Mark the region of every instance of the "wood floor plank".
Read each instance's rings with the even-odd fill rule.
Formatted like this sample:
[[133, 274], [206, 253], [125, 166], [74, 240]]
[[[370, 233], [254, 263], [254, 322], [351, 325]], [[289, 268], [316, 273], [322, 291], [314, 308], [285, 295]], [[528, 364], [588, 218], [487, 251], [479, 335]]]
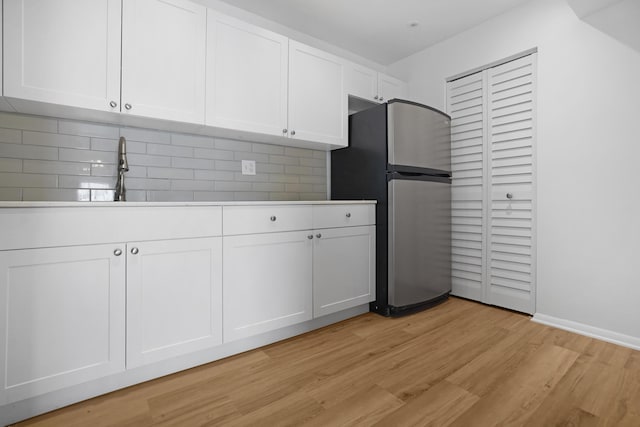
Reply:
[[578, 357], [578, 353], [553, 345], [544, 345], [537, 349], [524, 360], [517, 371], [502, 383], [500, 387], [493, 389], [450, 425], [461, 427], [475, 425], [522, 425], [531, 417], [553, 388], [562, 378]]
[[425, 311], [393, 320], [369, 313], [310, 333], [102, 396], [22, 422], [19, 426], [186, 426], [373, 425], [494, 426], [640, 426], [640, 352], [531, 322], [528, 316], [452, 297], [444, 303]]
[[321, 427], [334, 425], [363, 426], [371, 426], [387, 415], [404, 406], [404, 402], [397, 398], [392, 394], [376, 385], [361, 389], [349, 398], [336, 405], [330, 410], [326, 410], [316, 417], [303, 424], [306, 426], [317, 426]]
[[442, 381], [437, 384], [402, 407], [389, 414], [375, 424], [380, 427], [387, 426], [435, 426], [444, 427], [450, 424], [480, 399], [479, 397], [474, 395], [459, 387], [446, 381]]
[[295, 426], [300, 425], [313, 418], [318, 414], [322, 413], [323, 409], [321, 405], [305, 393], [300, 391], [295, 391], [284, 396], [280, 399], [273, 401], [266, 405], [258, 407], [254, 410], [228, 423], [222, 424], [230, 427], [259, 426]]

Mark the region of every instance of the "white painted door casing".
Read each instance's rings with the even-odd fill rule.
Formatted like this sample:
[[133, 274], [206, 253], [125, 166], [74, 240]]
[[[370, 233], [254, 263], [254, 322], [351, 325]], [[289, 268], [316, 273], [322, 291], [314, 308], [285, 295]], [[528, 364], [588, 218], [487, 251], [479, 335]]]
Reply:
[[131, 242], [127, 244], [127, 349], [126, 364], [128, 369], [213, 347], [222, 343], [222, 237], [185, 239], [144, 242]]
[[14, 402], [123, 371], [125, 366], [125, 255], [114, 255], [115, 250], [125, 251], [123, 245], [99, 245], [4, 251], [0, 252], [0, 306], [7, 310], [0, 319], [0, 404]]
[[366, 304], [375, 299], [375, 226], [360, 226], [315, 230], [313, 253], [313, 312], [314, 318], [326, 315], [359, 305]]
[[[4, 96], [104, 111], [119, 111], [120, 90], [121, 6], [121, 0], [61, 0], [53, 2], [45, 0], [4, 0], [4, 29]], [[110, 106], [111, 101], [115, 103], [115, 107]]]
[[286, 137], [288, 102], [288, 38], [208, 9], [207, 14], [206, 121], [207, 125]]
[[205, 120], [206, 13], [206, 7], [185, 0], [128, 0], [123, 2], [122, 27], [122, 113], [141, 116], [189, 123], [204, 124]]
[[344, 88], [346, 61], [318, 49], [290, 40], [289, 45], [289, 77], [288, 130], [291, 138], [320, 142], [345, 147], [348, 143], [348, 135], [347, 94]]

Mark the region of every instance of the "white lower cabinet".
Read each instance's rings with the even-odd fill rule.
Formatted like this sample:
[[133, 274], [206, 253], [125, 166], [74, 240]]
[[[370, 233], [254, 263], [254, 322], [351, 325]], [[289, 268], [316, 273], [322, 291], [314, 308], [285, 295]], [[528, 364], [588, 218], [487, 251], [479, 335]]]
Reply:
[[24, 250], [0, 251], [0, 307], [7, 307], [6, 315], [0, 317], [0, 404], [9, 403], [78, 384], [132, 368], [222, 344], [222, 237], [97, 245], [90, 245]]
[[131, 368], [208, 348], [222, 343], [222, 237], [210, 238], [186, 239], [132, 243], [127, 243], [127, 337], [126, 366]]
[[303, 231], [257, 234], [224, 237], [224, 293], [223, 297], [224, 313], [224, 341], [228, 342], [302, 322], [312, 318], [312, 291], [311, 287], [312, 271], [312, 233]]
[[0, 390], [0, 404], [10, 403], [119, 372], [125, 370], [125, 257], [113, 254], [123, 245], [110, 244], [21, 250], [0, 251]]
[[313, 259], [313, 312], [315, 318], [359, 305], [365, 304], [375, 299], [375, 226], [364, 226], [360, 227], [349, 227], [318, 230], [314, 236]]
[[[368, 203], [322, 205], [276, 204], [173, 208], [125, 207], [57, 207], [0, 209], [0, 311], [0, 426], [54, 409], [63, 402], [72, 403], [78, 396], [89, 397], [140, 381], [202, 364], [259, 341], [264, 344], [352, 316], [375, 298], [375, 205]], [[224, 344], [276, 330], [282, 331], [225, 347]], [[157, 209], [154, 221], [143, 223], [149, 209]], [[169, 226], [171, 238], [157, 223]], [[336, 313], [317, 322], [306, 321]]]
[[[375, 299], [375, 224], [374, 205], [339, 205], [335, 206], [294, 207], [288, 206], [254, 207], [225, 207], [223, 212], [225, 233], [243, 234], [224, 237], [224, 256], [223, 269], [224, 341], [228, 342], [270, 331], [368, 303]], [[304, 225], [313, 223], [318, 227], [300, 230]]]

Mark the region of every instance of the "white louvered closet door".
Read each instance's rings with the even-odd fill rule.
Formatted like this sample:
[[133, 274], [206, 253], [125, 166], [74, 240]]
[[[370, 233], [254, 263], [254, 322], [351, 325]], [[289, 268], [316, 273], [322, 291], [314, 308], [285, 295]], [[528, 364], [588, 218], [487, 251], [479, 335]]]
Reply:
[[487, 303], [533, 314], [535, 306], [533, 249], [534, 245], [534, 134], [535, 54], [488, 69], [488, 128], [490, 152], [488, 157], [489, 201], [488, 253], [490, 261], [488, 274]]
[[452, 178], [452, 294], [475, 300], [484, 301], [484, 280], [483, 266], [485, 262], [485, 226], [482, 219], [486, 217], [484, 205], [485, 145], [486, 110], [485, 81], [484, 73], [480, 72], [449, 83], [448, 90], [448, 111], [451, 117], [451, 129], [452, 151], [451, 156]]
[[535, 171], [534, 167], [535, 53], [527, 56], [490, 68], [448, 83], [448, 111], [451, 116], [452, 152], [452, 294], [494, 305], [528, 313], [535, 312], [535, 285], [534, 250], [535, 236], [534, 217]]

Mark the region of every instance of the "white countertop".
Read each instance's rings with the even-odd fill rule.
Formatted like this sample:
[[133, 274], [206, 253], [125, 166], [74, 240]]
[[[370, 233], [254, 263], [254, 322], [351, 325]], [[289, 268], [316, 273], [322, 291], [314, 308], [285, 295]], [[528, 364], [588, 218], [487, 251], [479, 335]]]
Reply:
[[0, 201], [0, 208], [32, 208], [67, 207], [112, 207], [116, 208], [129, 207], [168, 207], [205, 206], [265, 206], [288, 205], [329, 205], [352, 204], [373, 204], [378, 203], [374, 200], [319, 200], [317, 201], [241, 201], [219, 202], [75, 202], [53, 201]]

